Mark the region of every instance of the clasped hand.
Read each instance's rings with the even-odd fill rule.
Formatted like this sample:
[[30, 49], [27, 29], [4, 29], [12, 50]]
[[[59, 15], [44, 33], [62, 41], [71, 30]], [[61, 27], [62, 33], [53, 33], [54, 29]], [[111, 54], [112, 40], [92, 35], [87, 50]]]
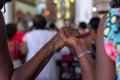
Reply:
[[87, 47], [83, 39], [82, 39], [80, 34], [78, 30], [76, 29], [75, 29], [68, 27], [64, 27], [60, 30], [59, 31], [60, 37], [61, 37], [65, 45], [69, 47], [71, 49], [72, 53], [73, 53], [77, 56], [81, 54], [79, 53], [82, 53], [86, 51], [87, 51]]

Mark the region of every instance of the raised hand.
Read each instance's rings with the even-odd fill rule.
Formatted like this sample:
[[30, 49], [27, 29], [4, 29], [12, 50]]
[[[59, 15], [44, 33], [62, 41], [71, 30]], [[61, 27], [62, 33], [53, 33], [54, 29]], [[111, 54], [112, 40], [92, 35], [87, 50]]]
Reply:
[[65, 32], [66, 36], [77, 37], [77, 38], [81, 38], [81, 36], [78, 29], [72, 28], [72, 27], [68, 25], [64, 25], [62, 28], [63, 31]]
[[[66, 32], [63, 32], [66, 30], [63, 31], [62, 29], [60, 32], [60, 35], [64, 42], [64, 44], [68, 46], [72, 51], [72, 52], [76, 53], [77, 56], [81, 53], [87, 50], [87, 47], [83, 39], [81, 38], [80, 38], [79, 34], [77, 34], [76, 35], [74, 34], [75, 35], [69, 36], [71, 35], [67, 36], [68, 34], [66, 36]], [[73, 30], [68, 29], [72, 32]], [[75, 30], [74, 32], [75, 33]], [[77, 33], [77, 30], [76, 32]]]
[[75, 29], [67, 25], [68, 26], [63, 26], [59, 31], [50, 41], [50, 42], [54, 43], [55, 50], [56, 49], [61, 49], [64, 45], [65, 47], [65, 44], [63, 40], [60, 35], [60, 32], [61, 30], [64, 31], [65, 35], [68, 37], [73, 37], [80, 38], [81, 36], [78, 30], [79, 29]]
[[69, 47], [73, 52], [74, 53], [79, 57], [79, 63], [81, 68], [82, 74], [82, 79], [85, 80], [94, 80], [94, 66], [93, 61], [91, 55], [85, 55], [89, 53], [89, 51], [87, 51], [87, 47], [83, 39], [78, 38], [71, 36], [67, 36], [63, 30], [61, 30], [60, 33], [60, 35], [65, 45], [69, 46]]

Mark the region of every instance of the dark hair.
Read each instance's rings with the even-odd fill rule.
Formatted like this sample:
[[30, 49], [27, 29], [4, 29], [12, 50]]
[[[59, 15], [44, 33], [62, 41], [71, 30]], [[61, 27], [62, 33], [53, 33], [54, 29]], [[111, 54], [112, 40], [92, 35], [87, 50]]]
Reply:
[[35, 27], [35, 29], [45, 29], [46, 28], [46, 24], [47, 22], [45, 18], [46, 17], [44, 17], [41, 15], [36, 15], [33, 20], [33, 27]]
[[7, 37], [10, 39], [14, 36], [17, 30], [17, 28], [15, 24], [14, 23], [10, 23], [6, 25], [7, 31]]
[[91, 18], [91, 19], [89, 23], [90, 24], [92, 29], [94, 29], [97, 34], [97, 31], [100, 20], [100, 18], [98, 17], [95, 17]]
[[79, 28], [86, 29], [87, 27], [86, 23], [84, 22], [80, 22], [79, 24]]
[[49, 28], [53, 29], [57, 27], [55, 25], [54, 23], [50, 23]]
[[113, 0], [110, 2], [110, 6], [113, 8], [117, 8], [120, 7], [120, 0]]

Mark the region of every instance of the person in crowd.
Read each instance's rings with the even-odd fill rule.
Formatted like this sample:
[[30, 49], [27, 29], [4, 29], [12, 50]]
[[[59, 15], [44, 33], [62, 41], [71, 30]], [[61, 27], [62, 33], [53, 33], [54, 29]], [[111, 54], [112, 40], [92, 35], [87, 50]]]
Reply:
[[23, 41], [22, 40], [23, 36], [27, 33], [28, 29], [27, 21], [23, 20], [22, 20], [18, 22], [17, 25], [17, 31], [13, 38], [13, 39], [17, 41], [21, 44]]
[[50, 23], [49, 26], [49, 30], [55, 31], [59, 31], [58, 30], [57, 26], [53, 23]]
[[88, 25], [90, 29], [91, 39], [91, 50], [94, 54], [94, 58], [95, 57], [96, 51], [96, 43], [97, 33], [98, 27], [100, 20], [100, 18], [98, 17], [95, 17], [91, 18]]
[[13, 40], [17, 41], [18, 43], [19, 41], [20, 47], [20, 58], [23, 64], [25, 61], [25, 59], [26, 55], [24, 53], [23, 55], [21, 51], [22, 47], [21, 49], [22, 45], [21, 47], [23, 40], [22, 39], [24, 35], [28, 32], [28, 28], [27, 21], [23, 20], [22, 20], [18, 22], [17, 25], [17, 31], [15, 35], [13, 36]]
[[78, 26], [79, 30], [81, 35], [83, 35], [83, 37], [88, 36], [90, 33], [86, 23], [84, 22], [80, 22]]
[[88, 28], [87, 24], [84, 22], [80, 22], [78, 27], [79, 31], [82, 36], [82, 37], [85, 41], [87, 44], [85, 44], [89, 47], [87, 48], [90, 49], [92, 44], [91, 43], [92, 40], [90, 34], [90, 30]]
[[120, 20], [120, 17], [119, 19], [120, 14], [119, 9], [120, 11], [120, 0], [112, 0], [110, 4], [112, 8], [112, 9], [109, 10], [107, 14], [105, 14], [100, 22], [98, 30], [97, 38], [96, 42], [97, 40], [97, 46], [96, 44], [97, 52], [96, 69], [95, 73], [96, 71], [96, 80], [100, 80], [99, 78], [101, 78], [101, 80], [116, 80], [120, 80], [120, 72], [119, 68], [120, 70], [119, 61], [120, 57], [119, 56], [119, 50], [120, 52], [119, 44], [120, 38], [117, 37], [120, 37], [119, 32], [120, 28], [119, 30], [120, 22], [119, 24]]
[[21, 65], [22, 65], [20, 58], [19, 52], [20, 50], [20, 46], [19, 42], [18, 42], [14, 40], [13, 39], [14, 34], [15, 36], [16, 30], [17, 32], [16, 25], [14, 23], [10, 23], [6, 25], [7, 31], [7, 36], [8, 46], [11, 58], [13, 62], [14, 68], [16, 68], [20, 66]]
[[[64, 46], [64, 43], [61, 37], [60, 38], [60, 34], [59, 32], [47, 43], [42, 47], [32, 59], [25, 63], [21, 66], [15, 69], [14, 69], [11, 57], [10, 56], [8, 47], [7, 43], [6, 32], [5, 22], [4, 21], [3, 14], [0, 10], [0, 79], [3, 80], [34, 80], [36, 77], [41, 71], [47, 63], [54, 53], [60, 49]], [[66, 27], [62, 29], [66, 32], [66, 35], [71, 36], [79, 37], [80, 36], [77, 30], [74, 30]], [[10, 1], [12, 0], [4, 0], [6, 1], [2, 0], [4, 1], [0, 1], [0, 8], [1, 10], [3, 6], [4, 6], [6, 2]], [[71, 33], [73, 34], [70, 34]]]

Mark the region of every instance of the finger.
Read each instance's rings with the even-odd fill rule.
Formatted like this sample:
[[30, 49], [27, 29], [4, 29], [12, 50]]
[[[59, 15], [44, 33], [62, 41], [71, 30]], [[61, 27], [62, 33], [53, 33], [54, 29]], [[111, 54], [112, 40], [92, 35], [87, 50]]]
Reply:
[[67, 37], [62, 29], [59, 30], [60, 35], [64, 42], [65, 40], [66, 42]]
[[69, 27], [69, 24], [64, 24], [63, 27]]

